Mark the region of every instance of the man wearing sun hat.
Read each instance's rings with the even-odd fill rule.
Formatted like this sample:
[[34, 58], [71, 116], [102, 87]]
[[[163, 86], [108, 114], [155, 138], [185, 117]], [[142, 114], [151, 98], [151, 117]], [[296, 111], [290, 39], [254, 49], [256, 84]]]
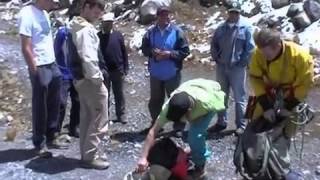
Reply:
[[150, 149], [153, 145], [156, 137], [160, 129], [168, 122], [187, 122], [191, 125], [188, 131], [188, 144], [190, 144], [192, 160], [195, 164], [195, 168], [191, 174], [194, 179], [201, 179], [205, 178], [205, 169], [206, 159], [210, 153], [208, 153], [205, 142], [206, 138], [206, 131], [214, 115], [225, 108], [224, 103], [224, 93], [221, 89], [219, 83], [211, 80], [203, 79], [193, 79], [182, 84], [172, 93], [170, 97], [164, 105], [161, 112], [152, 128], [150, 130], [146, 138], [141, 158], [138, 163], [137, 171], [140, 172], [144, 171], [148, 165], [147, 157]]
[[[226, 93], [225, 106], [228, 107], [229, 96], [230, 88], [233, 91], [235, 103], [235, 107], [236, 135], [242, 134], [246, 124], [244, 117], [244, 114], [246, 106], [246, 101], [247, 97], [245, 89], [246, 71], [247, 66], [250, 60], [251, 54], [254, 48], [254, 42], [252, 36], [252, 26], [245, 18], [240, 15], [241, 11], [241, 5], [239, 1], [231, 1], [228, 10], [228, 19], [218, 27], [213, 36], [211, 44], [211, 52], [212, 58], [216, 63], [216, 77], [221, 86], [222, 90]], [[227, 117], [226, 110], [218, 113], [218, 123], [210, 129], [210, 131], [219, 132], [227, 128]]]
[[[113, 13], [107, 13], [102, 16], [102, 29], [98, 34], [100, 41], [100, 49], [103, 56], [104, 63], [105, 65], [104, 70], [108, 72], [109, 77], [104, 79], [105, 85], [110, 93], [110, 87], [112, 87], [113, 92], [115, 100], [116, 112], [117, 117], [116, 121], [126, 125], [125, 114], [125, 101], [123, 91], [123, 82], [125, 75], [127, 75], [129, 67], [128, 66], [128, 56], [123, 36], [120, 32], [113, 29], [114, 15]], [[110, 98], [108, 102], [110, 109]]]

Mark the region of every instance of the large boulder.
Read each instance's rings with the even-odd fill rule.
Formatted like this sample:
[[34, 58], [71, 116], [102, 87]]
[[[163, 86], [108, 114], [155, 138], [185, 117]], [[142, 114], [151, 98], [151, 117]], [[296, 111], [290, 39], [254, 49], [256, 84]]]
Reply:
[[309, 18], [305, 12], [304, 11], [300, 13], [292, 18], [291, 19], [292, 22], [295, 28], [295, 30], [300, 31], [304, 30], [307, 27], [311, 24], [311, 22]]
[[277, 9], [281, 8], [290, 4], [290, 0], [273, 0], [271, 1], [272, 3], [272, 7], [276, 9]]
[[319, 18], [320, 20], [320, 2], [317, 0], [306, 0], [304, 3], [303, 7], [306, 12], [306, 13], [312, 22], [317, 21]]
[[303, 12], [304, 10], [302, 4], [292, 4], [289, 8], [286, 15], [291, 18]]
[[160, 7], [166, 6], [167, 7], [171, 7], [172, 3], [172, 0], [146, 0], [141, 4], [140, 9], [140, 23], [143, 24], [148, 24], [155, 20], [157, 9]]

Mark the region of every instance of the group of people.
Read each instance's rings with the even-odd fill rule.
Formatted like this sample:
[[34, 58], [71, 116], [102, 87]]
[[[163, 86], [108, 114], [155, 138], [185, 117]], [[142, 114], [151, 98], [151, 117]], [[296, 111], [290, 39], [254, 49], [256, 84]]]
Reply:
[[[52, 33], [51, 24], [48, 13], [57, 6], [58, 0], [38, 0], [21, 10], [19, 17], [19, 33], [21, 38], [22, 52], [28, 65], [30, 79], [32, 86], [32, 126], [33, 134], [32, 139], [37, 153], [42, 157], [51, 157], [52, 155], [47, 148], [68, 149], [68, 143], [60, 141], [58, 137], [63, 127], [69, 95], [71, 100], [70, 121], [68, 128], [70, 136], [79, 137], [80, 141], [81, 165], [88, 168], [104, 169], [109, 167], [109, 162], [97, 156], [98, 146], [107, 131], [108, 125], [109, 90], [112, 86], [116, 103], [116, 121], [125, 124], [125, 104], [123, 92], [123, 80], [128, 71], [128, 56], [122, 34], [113, 29], [113, 13], [104, 14], [105, 4], [104, 0], [87, 0], [83, 3], [80, 14], [70, 15], [69, 23], [61, 25], [54, 37]], [[96, 30], [95, 23], [102, 18], [101, 31]]]
[[[186, 123], [190, 123], [187, 140], [191, 150], [191, 158], [195, 165], [192, 175], [195, 179], [201, 179], [205, 177], [205, 170], [206, 160], [209, 154], [206, 145], [206, 132], [213, 132], [218, 133], [227, 128], [227, 112], [230, 88], [233, 92], [235, 104], [235, 111], [236, 135], [241, 136], [245, 131], [249, 124], [260, 121], [266, 121], [275, 125], [279, 115], [287, 115], [300, 103], [304, 101], [311, 86], [313, 74], [313, 58], [299, 46], [294, 43], [281, 40], [281, 33], [274, 29], [264, 28], [254, 33], [253, 28], [240, 14], [241, 10], [241, 3], [236, 1], [228, 9], [228, 19], [216, 29], [211, 42], [211, 55], [216, 64], [216, 81], [198, 78], [181, 83], [181, 70], [183, 66], [183, 61], [190, 53], [188, 42], [182, 30], [171, 21], [171, 8], [163, 7], [157, 8], [156, 23], [149, 28], [142, 40], [142, 52], [148, 59], [148, 66], [150, 74], [150, 98], [148, 106], [152, 121], [149, 127], [144, 131], [147, 135], [140, 159], [137, 166], [137, 172], [144, 172], [148, 166], [147, 156], [155, 141], [158, 134], [166, 123], [173, 122], [173, 129], [179, 131], [184, 129]], [[68, 96], [70, 94], [72, 104], [70, 116], [69, 134], [80, 138], [81, 165], [88, 168], [103, 169], [109, 168], [109, 163], [97, 155], [98, 145], [108, 130], [109, 111], [109, 92], [112, 87], [115, 98], [117, 122], [126, 124], [125, 111], [125, 103], [123, 91], [123, 80], [128, 71], [128, 57], [123, 37], [121, 33], [113, 29], [114, 15], [109, 13], [103, 15], [105, 5], [103, 0], [85, 0], [81, 9], [81, 13], [70, 18], [70, 23], [59, 28], [54, 42], [48, 13], [55, 5], [55, 0], [38, 0], [33, 4], [25, 7], [20, 11], [19, 28], [23, 54], [28, 65], [30, 78], [32, 86], [32, 111], [33, 143], [40, 156], [52, 156], [45, 147], [60, 148], [66, 146], [56, 140], [56, 134], [60, 132], [65, 115]], [[290, 142], [290, 136], [281, 133], [281, 140], [277, 139], [280, 156], [287, 159]], [[251, 87], [254, 93], [254, 103], [250, 102], [247, 107], [246, 76], [248, 67]], [[282, 104], [280, 109], [275, 108], [278, 91], [282, 92]], [[214, 115], [218, 115], [218, 120], [213, 126], [209, 127]], [[95, 23], [101, 19], [101, 31], [96, 30]], [[249, 108], [253, 113], [248, 113]]]

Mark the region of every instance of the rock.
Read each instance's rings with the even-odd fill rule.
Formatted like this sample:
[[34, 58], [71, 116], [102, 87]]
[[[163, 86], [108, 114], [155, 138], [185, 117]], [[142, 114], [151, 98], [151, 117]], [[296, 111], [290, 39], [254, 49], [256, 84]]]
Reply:
[[17, 129], [13, 127], [9, 127], [11, 128], [7, 129], [6, 134], [5, 141], [14, 141], [16, 137], [17, 133]]
[[131, 95], [135, 94], [136, 92], [137, 91], [133, 89], [128, 93]]
[[272, 11], [273, 11], [272, 4], [271, 0], [256, 0], [256, 3], [259, 8], [261, 13], [268, 13]]
[[301, 12], [303, 13], [300, 13], [291, 19], [293, 24], [295, 28], [295, 30], [303, 30], [311, 24], [311, 22], [309, 18], [305, 12]]
[[302, 172], [304, 175], [311, 174], [310, 170], [303, 170]]
[[304, 11], [303, 6], [302, 4], [292, 4], [289, 8], [287, 13], [286, 15], [291, 18], [299, 14], [300, 13], [302, 13]]
[[149, 24], [155, 19], [157, 10], [158, 8], [163, 6], [170, 7], [172, 3], [172, 0], [144, 0], [140, 7], [140, 23], [143, 24]]
[[13, 121], [13, 117], [9, 115], [7, 117], [7, 121], [9, 122]]
[[320, 165], [316, 167], [315, 175], [316, 174], [318, 176], [320, 176]]
[[320, 2], [316, 0], [306, 0], [303, 5], [303, 7], [306, 13], [312, 22], [317, 21], [319, 18], [320, 20]]
[[281, 8], [290, 4], [290, 1], [288, 0], [273, 0], [271, 1], [272, 3], [272, 7], [276, 9], [277, 9]]

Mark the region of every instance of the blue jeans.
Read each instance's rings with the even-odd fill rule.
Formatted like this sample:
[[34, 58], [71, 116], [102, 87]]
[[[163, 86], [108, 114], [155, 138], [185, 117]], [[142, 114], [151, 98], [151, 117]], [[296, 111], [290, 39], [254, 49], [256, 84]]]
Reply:
[[225, 105], [226, 109], [224, 111], [218, 112], [218, 124], [221, 125], [226, 126], [227, 124], [227, 115], [226, 111], [228, 107], [228, 105], [230, 89], [231, 88], [233, 92], [235, 101], [235, 115], [236, 127], [238, 128], [242, 128], [244, 129], [246, 124], [245, 121], [244, 116], [246, 105], [247, 97], [245, 88], [246, 76], [246, 67], [241, 67], [235, 66], [231, 67], [225, 66], [227, 65], [218, 64], [216, 70], [216, 74], [217, 80], [221, 86], [222, 90], [226, 93], [225, 100]]
[[192, 122], [190, 122], [190, 127], [188, 133], [188, 138], [187, 140], [191, 150], [192, 161], [194, 162], [196, 166], [201, 166], [205, 165], [206, 159], [210, 154], [207, 150], [206, 144], [205, 140], [206, 142], [207, 129], [215, 113], [211, 112], [202, 118]]

